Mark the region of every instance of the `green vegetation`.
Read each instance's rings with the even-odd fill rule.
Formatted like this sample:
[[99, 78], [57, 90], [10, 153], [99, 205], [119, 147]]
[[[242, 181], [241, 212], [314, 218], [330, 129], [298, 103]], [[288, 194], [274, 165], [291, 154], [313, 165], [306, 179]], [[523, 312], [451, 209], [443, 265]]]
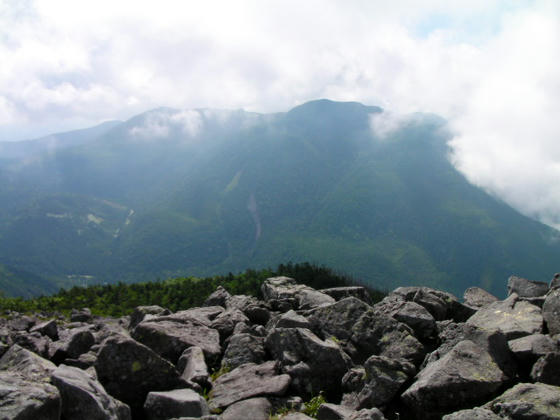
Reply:
[[211, 381], [213, 382], [223, 375], [231, 371], [231, 367], [227, 364], [223, 364], [219, 369], [214, 369], [211, 374], [210, 377]]
[[320, 394], [310, 399], [309, 401], [304, 404], [305, 406], [304, 410], [302, 412], [307, 415], [311, 417], [316, 418], [318, 413], [318, 411], [321, 405], [325, 403], [326, 401], [322, 393], [318, 393]]
[[[103, 132], [93, 141], [62, 149], [24, 164], [0, 164], [0, 262], [12, 273], [19, 269], [40, 278], [26, 291], [15, 284], [30, 281], [28, 277], [0, 275], [0, 288], [8, 295], [49, 294], [61, 287], [68, 288], [87, 279], [89, 284], [147, 282], [157, 278], [210, 277], [223, 273], [277, 266], [284, 261], [309, 261], [346, 272], [372, 286], [387, 289], [405, 285], [424, 285], [446, 290], [461, 296], [467, 287], [480, 286], [499, 297], [505, 295], [504, 281], [513, 274], [547, 282], [556, 270], [560, 244], [558, 232], [526, 217], [467, 181], [450, 163], [445, 121], [430, 115], [414, 114], [382, 140], [371, 130], [370, 121], [381, 109], [354, 103], [340, 103], [323, 100], [306, 103], [289, 111], [265, 116], [241, 111], [224, 112], [219, 119], [204, 113], [204, 123], [196, 139], [186, 138], [182, 128], [170, 122], [177, 111], [166, 109], [153, 110]], [[153, 139], [134, 136], [155, 121], [169, 121], [168, 137]]]
[[[68, 290], [61, 289], [56, 295], [28, 299], [0, 297], [0, 309], [7, 309], [22, 312], [68, 312], [74, 308], [89, 307], [94, 314], [116, 316], [130, 314], [137, 305], [159, 305], [174, 311], [202, 305], [205, 299], [220, 285], [224, 287], [232, 294], [242, 294], [259, 296], [261, 284], [266, 278], [276, 276], [287, 276], [295, 278], [299, 282], [318, 289], [360, 284], [350, 277], [327, 268], [306, 263], [296, 264], [289, 263], [280, 265], [276, 270], [267, 269], [257, 270], [249, 269], [239, 274], [232, 274], [202, 278], [192, 277], [171, 279], [164, 281], [128, 284], [120, 283], [112, 285], [96, 285], [88, 287], [74, 287]], [[379, 301], [384, 296], [383, 292], [369, 288], [373, 301]]]

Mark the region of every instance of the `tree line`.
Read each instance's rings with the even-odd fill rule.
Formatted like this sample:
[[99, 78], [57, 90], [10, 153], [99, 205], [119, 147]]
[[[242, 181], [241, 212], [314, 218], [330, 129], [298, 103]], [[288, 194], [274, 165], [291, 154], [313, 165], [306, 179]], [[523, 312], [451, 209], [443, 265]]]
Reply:
[[160, 281], [127, 284], [121, 283], [62, 289], [54, 295], [36, 297], [31, 299], [0, 297], [0, 307], [3, 311], [32, 312], [43, 312], [49, 315], [56, 313], [68, 314], [72, 309], [86, 307], [90, 308], [93, 314], [114, 317], [130, 314], [136, 306], [147, 305], [158, 305], [176, 311], [201, 306], [206, 298], [219, 286], [223, 286], [231, 295], [240, 294], [260, 297], [260, 289], [263, 282], [269, 277], [286, 276], [294, 278], [297, 282], [317, 289], [334, 287], [360, 285], [367, 288], [374, 302], [381, 300], [386, 293], [363, 284], [351, 276], [338, 272], [327, 267], [308, 263], [282, 263], [274, 270], [269, 268], [260, 270], [248, 269], [241, 273], [201, 278], [195, 277], [184, 277]]

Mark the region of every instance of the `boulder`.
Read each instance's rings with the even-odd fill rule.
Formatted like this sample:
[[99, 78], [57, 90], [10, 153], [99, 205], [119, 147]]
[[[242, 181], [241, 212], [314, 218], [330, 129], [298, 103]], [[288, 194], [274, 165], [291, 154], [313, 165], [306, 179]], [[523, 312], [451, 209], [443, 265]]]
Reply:
[[526, 279], [515, 276], [510, 276], [507, 285], [508, 297], [514, 293], [521, 297], [536, 297], [543, 296], [547, 293], [549, 289], [549, 285], [544, 282], [531, 281]]
[[203, 388], [210, 388], [208, 368], [205, 361], [203, 350], [196, 345], [185, 350], [179, 359], [177, 365], [177, 370], [182, 373], [181, 377], [186, 381], [196, 383]]
[[58, 388], [62, 399], [62, 415], [68, 419], [78, 418], [96, 420], [130, 420], [130, 410], [121, 403], [109, 396], [101, 384], [81, 369], [64, 365], [60, 365], [53, 373], [51, 379], [52, 383]]
[[406, 301], [412, 301], [418, 303], [429, 311], [436, 320], [440, 321], [448, 319], [452, 319], [457, 322], [463, 322], [476, 311], [472, 308], [461, 304], [455, 296], [449, 293], [426, 287], [399, 287], [389, 294], [389, 297], [397, 296]]
[[33, 333], [23, 332], [17, 332], [11, 335], [13, 344], [17, 344], [43, 357], [49, 357], [49, 347], [51, 342], [50, 338], [44, 336], [37, 332]]
[[15, 318], [10, 319], [8, 322], [8, 326], [10, 330], [17, 331], [28, 331], [37, 323], [36, 319], [26, 315], [20, 316], [22, 315], [17, 314]]
[[213, 388], [210, 394], [210, 407], [212, 411], [217, 409], [221, 410], [239, 401], [261, 396], [283, 396], [286, 392], [290, 383], [290, 376], [285, 374], [280, 374], [278, 365], [273, 360], [259, 365], [256, 365], [251, 363], [243, 365], [217, 378], [213, 384]]
[[329, 339], [324, 341], [307, 329], [295, 328], [275, 328], [266, 336], [265, 347], [276, 360], [280, 361], [283, 371], [289, 374], [292, 378], [292, 387], [298, 391], [296, 395], [307, 396], [315, 395], [322, 391], [328, 396], [339, 396], [341, 392], [341, 379], [350, 367], [351, 361], [336, 342]]
[[169, 391], [153, 392], [148, 393], [144, 406], [144, 410], [147, 420], [167, 420], [174, 417], [193, 417], [198, 418], [202, 416], [209, 415], [209, 411], [208, 404], [202, 396], [190, 389], [177, 389]]
[[560, 386], [560, 353], [548, 353], [537, 360], [531, 371], [531, 377], [534, 381], [552, 385]]
[[71, 314], [70, 318], [71, 322], [82, 322], [87, 323], [91, 322], [93, 318], [92, 315], [91, 310], [88, 308], [82, 308], [78, 310], [73, 308]]
[[330, 296], [307, 286], [296, 283], [294, 279], [287, 277], [275, 277], [265, 280], [261, 286], [261, 290], [265, 300], [275, 300], [294, 299], [298, 308], [303, 310], [310, 309], [326, 304], [334, 303], [335, 299]]
[[542, 332], [543, 318], [540, 308], [525, 301], [519, 300], [517, 295], [514, 293], [505, 300], [493, 303], [480, 310], [467, 320], [467, 324], [476, 326], [483, 329], [499, 329], [504, 333], [508, 340]]
[[203, 306], [218, 306], [225, 307], [227, 302], [231, 297], [231, 295], [226, 289], [219, 285], [214, 292], [210, 294], [203, 304]]
[[380, 407], [384, 406], [390, 402], [397, 394], [401, 388], [416, 372], [415, 366], [408, 362], [394, 360], [381, 356], [372, 356], [364, 364], [365, 371], [364, 386], [357, 394], [353, 408], [358, 409]]
[[129, 325], [129, 329], [132, 329], [138, 325], [142, 321], [147, 317], [152, 316], [150, 317], [162, 316], [172, 314], [169, 310], [157, 305], [152, 305], [148, 306], [140, 306], [136, 307], [130, 317]]
[[168, 361], [162, 358], [148, 347], [126, 336], [115, 335], [105, 340], [99, 351], [95, 366], [100, 382], [110, 395], [131, 406], [133, 418], [140, 412], [148, 392], [153, 391], [168, 390], [184, 384], [174, 366]]
[[49, 320], [34, 326], [30, 330], [31, 333], [36, 332], [40, 333], [40, 334], [48, 337], [54, 341], [58, 340], [58, 328], [57, 324], [55, 320]]
[[33, 380], [14, 372], [4, 371], [0, 371], [0, 419], [12, 420], [59, 420], [61, 415], [61, 400], [59, 392], [56, 387], [46, 382]]
[[271, 315], [270, 310], [262, 305], [256, 304], [251, 304], [246, 307], [243, 311], [251, 323], [265, 326], [270, 319]]
[[243, 419], [260, 420], [269, 420], [273, 408], [271, 403], [267, 398], [259, 397], [240, 401], [229, 406], [221, 415], [221, 420], [239, 420]]
[[556, 273], [553, 277], [550, 282], [550, 289], [560, 287], [560, 273]]
[[317, 420], [344, 420], [356, 412], [348, 407], [341, 405], [334, 404], [328, 403], [322, 403], [317, 412]]
[[249, 307], [258, 304], [258, 300], [253, 296], [239, 295], [233, 295], [227, 300], [226, 305], [226, 310], [239, 310], [243, 312]]
[[224, 354], [222, 361], [222, 365], [227, 366], [231, 368], [235, 368], [245, 363], [252, 363], [259, 364], [265, 361], [266, 357], [266, 354], [264, 346], [264, 337], [257, 337], [247, 333], [242, 333], [231, 336]]
[[160, 321], [187, 322], [194, 321], [209, 327], [213, 320], [225, 310], [222, 306], [210, 306], [208, 307], [198, 307], [180, 311], [164, 316], [157, 316], [149, 320]]
[[313, 420], [313, 418], [306, 415], [302, 413], [290, 413], [285, 416], [282, 417], [282, 420]]
[[520, 383], [485, 405], [484, 408], [489, 409], [502, 418], [519, 419], [528, 419], [551, 420], [560, 418], [560, 387], [556, 386], [538, 383], [534, 384], [526, 383]]
[[279, 316], [277, 320], [273, 323], [275, 327], [284, 328], [310, 328], [311, 324], [304, 316], [300, 315], [293, 310], [289, 310]]
[[483, 289], [476, 287], [472, 287], [467, 289], [466, 289], [463, 296], [465, 305], [478, 309], [485, 307], [494, 302], [498, 301], [498, 298]]
[[57, 367], [51, 362], [28, 350], [23, 348], [15, 343], [0, 359], [0, 371], [4, 371], [8, 373], [12, 373], [21, 375], [27, 379], [36, 382], [49, 382], [51, 374]]
[[383, 313], [392, 317], [398, 321], [408, 325], [413, 330], [416, 337], [420, 339], [427, 339], [435, 336], [437, 332], [436, 323], [434, 318], [424, 307], [417, 303], [406, 301], [392, 296], [384, 298], [380, 303], [374, 305], [375, 312]]
[[375, 408], [369, 409], [363, 409], [352, 414], [345, 420], [386, 420], [383, 414], [379, 409]]
[[538, 358], [546, 354], [560, 350], [555, 342], [548, 335], [540, 334], [534, 334], [508, 341], [508, 346], [518, 361], [531, 367]]
[[488, 352], [471, 341], [465, 340], [458, 343], [452, 350], [439, 360], [430, 364], [418, 374], [417, 379], [402, 395], [402, 400], [418, 414], [424, 413], [427, 418], [431, 417], [436, 418], [441, 413], [445, 413], [484, 401], [500, 388], [507, 378], [494, 361]]
[[171, 320], [164, 317], [139, 323], [132, 332], [131, 335], [134, 339], [148, 346], [158, 354], [172, 362], [176, 363], [184, 350], [192, 346], [198, 346], [203, 350], [206, 358], [210, 364], [215, 363], [219, 357], [221, 352], [219, 332], [193, 319], [186, 319], [181, 321]]
[[330, 305], [315, 309], [311, 313], [309, 320], [314, 331], [324, 338], [333, 338], [338, 341], [346, 352], [351, 356], [355, 363], [361, 363], [372, 355], [388, 355], [418, 362], [424, 357], [423, 345], [413, 336], [411, 329], [388, 315], [376, 312], [373, 308], [355, 297], [349, 297]]
[[454, 413], [443, 416], [441, 420], [503, 420], [503, 418], [498, 416], [488, 409], [482, 408], [477, 407], [477, 408], [461, 410]]
[[366, 288], [361, 286], [348, 286], [346, 287], [337, 287], [319, 290], [320, 292], [328, 295], [332, 297], [337, 301], [341, 300], [347, 297], [354, 297], [359, 299], [363, 301], [368, 304], [371, 304], [371, 298]]
[[551, 290], [547, 295], [544, 302], [542, 310], [542, 314], [550, 335], [560, 334], [560, 286]]
[[68, 358], [77, 358], [82, 354], [89, 351], [92, 346], [95, 342], [95, 338], [91, 330], [91, 327], [78, 327], [61, 333], [60, 341], [54, 342], [49, 351], [51, 360], [58, 365]]
[[220, 339], [222, 342], [232, 334], [236, 324], [240, 322], [245, 323], [249, 323], [249, 319], [245, 315], [243, 312], [238, 309], [230, 309], [232, 310], [227, 310], [221, 313], [214, 319], [210, 325], [210, 327], [218, 331]]

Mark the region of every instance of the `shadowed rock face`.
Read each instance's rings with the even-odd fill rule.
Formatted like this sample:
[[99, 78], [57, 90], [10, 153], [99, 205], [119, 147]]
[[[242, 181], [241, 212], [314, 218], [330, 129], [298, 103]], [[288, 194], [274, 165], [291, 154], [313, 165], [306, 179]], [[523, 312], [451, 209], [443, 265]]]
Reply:
[[73, 313], [80, 322], [50, 321], [38, 316], [13, 316], [11, 320], [0, 319], [0, 418], [27, 420], [70, 418], [104, 420], [198, 418], [207, 420], [266, 419], [277, 412], [293, 411], [285, 419], [305, 419], [302, 402], [322, 394], [329, 401], [319, 408], [319, 419], [365, 420], [390, 418], [463, 420], [468, 419], [556, 419], [560, 417], [560, 337], [556, 328], [559, 312], [557, 287], [540, 297], [542, 308], [533, 304], [535, 297], [521, 297], [514, 293], [501, 302], [478, 290], [468, 292], [470, 304], [465, 306], [449, 293], [422, 287], [398, 288], [374, 307], [364, 302], [362, 289], [329, 290], [334, 297], [285, 278], [272, 278], [263, 283], [264, 302], [250, 296], [232, 295], [222, 288], [210, 296], [205, 307], [172, 312], [157, 306], [137, 307], [131, 320], [94, 317], [84, 310]]

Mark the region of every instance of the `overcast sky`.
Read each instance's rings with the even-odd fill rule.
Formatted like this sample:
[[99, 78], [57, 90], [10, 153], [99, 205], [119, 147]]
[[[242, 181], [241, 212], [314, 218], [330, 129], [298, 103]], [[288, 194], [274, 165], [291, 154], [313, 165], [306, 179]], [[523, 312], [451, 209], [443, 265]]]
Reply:
[[560, 1], [425, 0], [397, 1], [351, 0], [161, 1], [116, 1], [0, 0], [0, 141], [38, 137], [53, 132], [85, 127], [110, 119], [125, 119], [151, 108], [168, 106], [186, 109], [199, 107], [238, 108], [260, 112], [284, 111], [310, 99], [354, 100], [383, 107], [396, 115], [416, 111], [437, 113], [448, 119], [453, 130], [454, 163], [472, 180], [528, 214], [560, 227]]

